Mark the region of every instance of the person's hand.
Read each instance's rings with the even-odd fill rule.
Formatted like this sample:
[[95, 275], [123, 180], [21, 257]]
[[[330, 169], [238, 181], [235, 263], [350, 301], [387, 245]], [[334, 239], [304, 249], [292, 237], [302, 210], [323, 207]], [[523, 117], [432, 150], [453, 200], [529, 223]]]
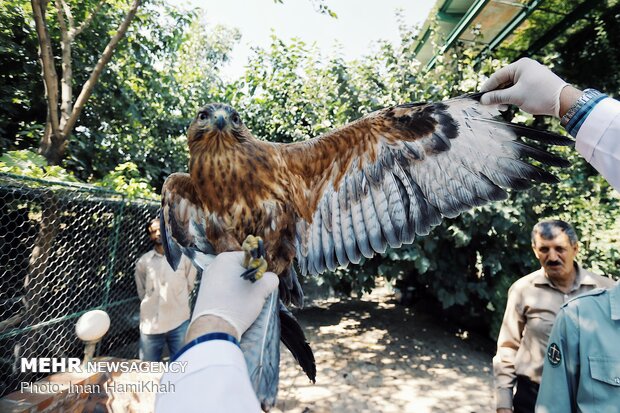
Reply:
[[483, 94], [480, 100], [482, 104], [512, 104], [533, 115], [549, 115], [560, 117], [560, 96], [563, 90], [568, 84], [540, 63], [528, 58], [523, 58], [498, 70], [482, 85], [481, 92], [488, 92]]
[[246, 270], [242, 265], [244, 252], [227, 252], [219, 254], [203, 273], [198, 294], [186, 340], [190, 340], [208, 332], [218, 331], [232, 333], [238, 340], [258, 316], [267, 297], [277, 288], [279, 281], [277, 276], [271, 272], [266, 272], [261, 279], [253, 283], [239, 276]]

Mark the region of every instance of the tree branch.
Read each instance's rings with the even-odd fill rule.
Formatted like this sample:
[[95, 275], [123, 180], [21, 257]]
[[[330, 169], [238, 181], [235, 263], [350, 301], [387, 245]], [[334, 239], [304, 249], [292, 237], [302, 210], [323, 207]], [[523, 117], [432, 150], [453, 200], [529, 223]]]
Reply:
[[47, 26], [45, 19], [45, 13], [47, 4], [47, 0], [31, 0], [36, 29], [39, 42], [39, 49], [44, 83], [48, 104], [48, 108], [53, 134], [57, 134], [59, 130], [58, 105], [58, 80], [56, 71], [54, 66], [52, 49]]
[[79, 35], [92, 21], [95, 15], [97, 15], [100, 10], [102, 7], [106, 2], [106, 0], [101, 0], [91, 14], [81, 23], [79, 27], [73, 30], [72, 35], [72, 39], [73, 39]]
[[[70, 9], [64, 0], [55, 0], [55, 4], [59, 23], [61, 38], [62, 64], [60, 99], [61, 103], [60, 110], [60, 120], [59, 127], [62, 131], [72, 109], [72, 102], [73, 98], [72, 87], [72, 67], [71, 44], [72, 40], [69, 33], [73, 28], [73, 20]], [[70, 23], [67, 29], [67, 23], [65, 19]]]
[[68, 135], [73, 128], [86, 102], [92, 93], [94, 87], [104, 68], [111, 58], [114, 51], [120, 40], [125, 34], [139, 7], [141, 0], [134, 0], [124, 20], [120, 25], [115, 35], [110, 40], [90, 75], [89, 79], [85, 82], [79, 95], [76, 100], [73, 110], [63, 130], [63, 134]]
[[59, 6], [59, 0], [56, 0], [56, 6], [60, 13], [60, 11], [61, 7], [67, 19], [69, 27], [69, 33], [73, 30], [75, 25], [74, 22], [73, 16], [70, 8], [67, 3], [63, 0], [60, 0], [60, 4], [61, 6]]

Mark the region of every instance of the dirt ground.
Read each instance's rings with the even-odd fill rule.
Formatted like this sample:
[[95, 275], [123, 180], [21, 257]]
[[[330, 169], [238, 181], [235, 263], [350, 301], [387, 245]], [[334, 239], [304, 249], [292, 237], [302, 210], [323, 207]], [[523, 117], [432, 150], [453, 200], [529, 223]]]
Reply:
[[317, 367], [317, 383], [310, 383], [286, 348], [282, 347], [281, 371], [278, 402], [274, 412], [300, 413], [346, 412], [477, 413], [494, 413], [491, 360], [494, 349], [491, 341], [467, 333], [416, 310], [398, 305], [393, 296], [385, 290], [379, 290], [360, 299], [345, 299], [317, 301], [313, 306], [296, 313], [314, 350]]

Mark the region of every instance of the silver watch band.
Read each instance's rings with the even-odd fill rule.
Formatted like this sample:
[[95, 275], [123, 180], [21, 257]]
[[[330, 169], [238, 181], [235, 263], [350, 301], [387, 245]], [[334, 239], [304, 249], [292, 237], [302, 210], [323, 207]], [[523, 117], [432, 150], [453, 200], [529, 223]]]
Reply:
[[569, 109], [563, 117], [562, 117], [560, 122], [563, 127], [566, 127], [569, 122], [572, 118], [587, 102], [602, 94], [597, 90], [589, 88], [584, 90], [580, 97], [577, 100]]

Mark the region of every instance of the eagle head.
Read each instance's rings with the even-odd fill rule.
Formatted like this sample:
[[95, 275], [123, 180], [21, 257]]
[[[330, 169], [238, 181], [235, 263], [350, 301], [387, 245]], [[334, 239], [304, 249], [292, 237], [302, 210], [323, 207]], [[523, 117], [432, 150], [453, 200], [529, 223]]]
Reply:
[[243, 123], [237, 111], [230, 106], [220, 103], [209, 103], [198, 110], [196, 116], [190, 125], [188, 131], [188, 137], [190, 145], [193, 143], [218, 138], [231, 143], [239, 142], [248, 139], [252, 135]]

